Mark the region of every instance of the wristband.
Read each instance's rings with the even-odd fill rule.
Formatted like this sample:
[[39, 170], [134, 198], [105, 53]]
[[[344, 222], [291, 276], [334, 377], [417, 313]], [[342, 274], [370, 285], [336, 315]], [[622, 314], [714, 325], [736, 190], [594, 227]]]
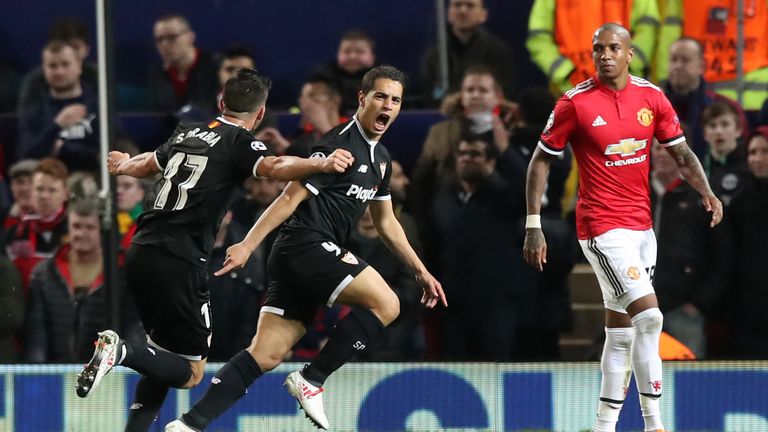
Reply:
[[541, 221], [541, 216], [538, 214], [530, 214], [532, 215], [527, 215], [526, 219], [525, 228], [527, 229], [532, 228], [536, 228], [540, 229], [542, 228]]

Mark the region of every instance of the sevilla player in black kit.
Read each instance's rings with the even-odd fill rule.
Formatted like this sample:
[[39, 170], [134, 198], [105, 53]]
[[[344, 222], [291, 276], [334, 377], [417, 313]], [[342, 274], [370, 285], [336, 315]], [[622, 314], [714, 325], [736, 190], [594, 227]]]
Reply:
[[348, 151], [340, 150], [326, 159], [307, 159], [271, 156], [265, 145], [253, 137], [252, 131], [263, 119], [270, 81], [253, 70], [241, 69], [225, 84], [222, 115], [210, 122], [179, 125], [168, 141], [153, 152], [144, 153], [132, 158], [121, 152], [110, 152], [107, 162], [111, 174], [144, 177], [162, 173], [162, 178], [147, 199], [144, 213], [138, 218], [138, 228], [126, 257], [127, 286], [133, 297], [147, 333], [147, 346], [131, 346], [110, 329], [100, 333], [93, 358], [78, 376], [77, 393], [81, 398], [89, 395], [116, 363], [131, 368], [144, 375], [138, 384], [125, 431], [146, 431], [154, 420], [170, 387], [189, 388], [198, 384], [203, 375], [211, 334], [207, 265], [218, 227], [237, 187], [249, 176], [268, 176], [284, 180], [293, 180], [320, 173], [344, 172], [353, 161]]
[[242, 242], [229, 248], [224, 266], [216, 275], [241, 267], [266, 235], [286, 220], [273, 246], [269, 259], [270, 283], [260, 315], [256, 334], [250, 346], [236, 355], [221, 369], [200, 401], [184, 416], [166, 426], [166, 431], [201, 431], [237, 401], [258, 377], [278, 366], [286, 354], [303, 335], [320, 305], [346, 304], [355, 307], [333, 330], [326, 345], [309, 365], [288, 375], [285, 384], [312, 422], [320, 428], [327, 429], [329, 425], [322, 403], [323, 384], [327, 377], [375, 339], [399, 314], [398, 298], [379, 273], [343, 247], [358, 220], [369, 205], [377, 230], [388, 247], [412, 270], [423, 289], [422, 303], [431, 308], [439, 302], [448, 305], [441, 285], [426, 269], [409, 244], [392, 208], [389, 184], [392, 169], [389, 154], [379, 141], [399, 113], [403, 91], [403, 73], [390, 66], [381, 66], [373, 69], [364, 76], [359, 97], [359, 108], [353, 118], [328, 132], [313, 149], [312, 158], [323, 158], [335, 149], [347, 149], [355, 159], [353, 165], [343, 174], [320, 174], [288, 185], [281, 195], [263, 214]]

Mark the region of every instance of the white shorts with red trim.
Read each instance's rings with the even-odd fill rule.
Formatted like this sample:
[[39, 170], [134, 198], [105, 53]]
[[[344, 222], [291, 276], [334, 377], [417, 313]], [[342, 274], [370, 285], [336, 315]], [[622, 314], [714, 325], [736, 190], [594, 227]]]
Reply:
[[584, 254], [595, 272], [602, 292], [605, 308], [621, 313], [626, 313], [626, 309], [631, 303], [640, 298], [655, 292], [652, 283], [653, 272], [655, 268], [657, 249], [656, 239], [653, 230], [638, 231], [625, 229], [613, 229], [593, 238], [579, 241]]

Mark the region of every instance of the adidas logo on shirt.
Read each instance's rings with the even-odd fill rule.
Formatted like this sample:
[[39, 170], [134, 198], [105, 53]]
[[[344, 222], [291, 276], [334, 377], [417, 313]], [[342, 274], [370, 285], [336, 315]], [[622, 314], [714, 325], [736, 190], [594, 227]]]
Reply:
[[607, 124], [604, 120], [599, 114], [593, 122], [592, 121], [592, 126], [594, 127], [603, 126]]

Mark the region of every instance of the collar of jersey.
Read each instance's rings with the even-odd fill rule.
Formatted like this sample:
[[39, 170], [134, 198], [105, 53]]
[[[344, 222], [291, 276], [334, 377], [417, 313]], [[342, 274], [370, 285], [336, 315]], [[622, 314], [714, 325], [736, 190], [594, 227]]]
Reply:
[[242, 126], [231, 122], [223, 118], [223, 116], [219, 116], [218, 118], [217, 116], [217, 120], [229, 125], [236, 127], [245, 129], [246, 128]]
[[373, 147], [374, 146], [379, 142], [377, 141], [373, 141], [368, 138], [364, 131], [355, 114], [352, 118], [359, 132], [369, 145]]

